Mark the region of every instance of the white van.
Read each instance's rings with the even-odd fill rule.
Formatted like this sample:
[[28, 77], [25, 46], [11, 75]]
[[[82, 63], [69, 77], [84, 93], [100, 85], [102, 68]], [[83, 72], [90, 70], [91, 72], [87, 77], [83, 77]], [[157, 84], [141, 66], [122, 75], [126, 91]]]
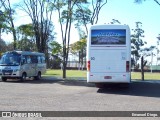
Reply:
[[45, 56], [44, 53], [35, 52], [23, 51], [9, 51], [5, 53], [4, 53], [1, 58], [0, 63], [0, 74], [2, 81], [6, 81], [7, 79], [14, 78], [20, 78], [22, 82], [26, 80], [26, 77], [34, 77], [36, 79], [40, 79], [42, 74], [44, 74], [46, 70]]
[[104, 24], [106, 25], [94, 25], [90, 27], [87, 46], [87, 82], [95, 83], [98, 88], [102, 87], [107, 83], [123, 83], [129, 85], [127, 84], [131, 82], [131, 72], [130, 74], [131, 68], [131, 46], [130, 31], [129, 26], [125, 25], [108, 25]]

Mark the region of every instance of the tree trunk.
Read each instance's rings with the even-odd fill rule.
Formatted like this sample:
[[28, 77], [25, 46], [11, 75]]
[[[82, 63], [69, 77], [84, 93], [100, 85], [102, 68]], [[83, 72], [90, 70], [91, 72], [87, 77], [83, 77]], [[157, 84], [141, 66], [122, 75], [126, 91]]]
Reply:
[[141, 78], [143, 82], [144, 80], [144, 59], [142, 55], [141, 60]]
[[80, 60], [81, 62], [80, 55], [80, 50], [78, 56], [79, 54], [79, 61], [78, 70], [80, 70], [80, 62], [81, 64]]
[[14, 42], [13, 40], [13, 47], [15, 51], [16, 49], [16, 40], [17, 42], [16, 36], [16, 32], [15, 28], [12, 17], [11, 12], [9, 16], [10, 16], [10, 20], [12, 31], [11, 29], [12, 33]]
[[66, 66], [65, 59], [63, 59], [63, 78], [66, 78]]
[[66, 78], [66, 46], [63, 46], [63, 78]]

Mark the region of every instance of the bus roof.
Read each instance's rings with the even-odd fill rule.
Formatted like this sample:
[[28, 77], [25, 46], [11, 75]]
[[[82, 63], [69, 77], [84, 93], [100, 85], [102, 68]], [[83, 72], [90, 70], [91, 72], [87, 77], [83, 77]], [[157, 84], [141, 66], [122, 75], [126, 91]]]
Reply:
[[129, 29], [129, 26], [127, 25], [121, 25], [107, 24], [96, 25], [98, 24], [94, 25], [93, 25], [89, 28], [93, 29], [97, 29], [95, 28], [100, 29], [98, 28], [106, 29], [107, 26], [107, 29], [119, 29], [117, 28], [122, 29]]

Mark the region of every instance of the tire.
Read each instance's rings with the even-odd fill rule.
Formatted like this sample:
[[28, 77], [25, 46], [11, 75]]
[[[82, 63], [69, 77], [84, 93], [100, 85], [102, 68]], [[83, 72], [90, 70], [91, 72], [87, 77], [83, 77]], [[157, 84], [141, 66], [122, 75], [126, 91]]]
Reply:
[[34, 77], [35, 80], [40, 80], [41, 78], [41, 72], [38, 72], [37, 76]]
[[125, 88], [128, 89], [130, 85], [129, 83], [123, 83], [119, 84], [120, 89], [121, 88]]
[[7, 80], [7, 78], [5, 77], [3, 77], [1, 78], [3, 82], [6, 82]]
[[100, 89], [105, 88], [105, 84], [103, 83], [95, 83], [95, 86], [98, 88], [102, 88]]
[[20, 78], [21, 82], [24, 82], [26, 79], [26, 73], [23, 73], [21, 79]]

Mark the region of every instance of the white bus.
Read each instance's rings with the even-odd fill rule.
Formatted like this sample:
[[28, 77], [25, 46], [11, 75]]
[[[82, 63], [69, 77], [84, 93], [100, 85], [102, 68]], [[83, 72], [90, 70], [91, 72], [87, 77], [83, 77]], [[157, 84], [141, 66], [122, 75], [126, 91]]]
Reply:
[[104, 87], [106, 83], [120, 83], [128, 86], [128, 85], [131, 81], [131, 72], [130, 74], [131, 68], [131, 50], [130, 31], [129, 26], [125, 25], [92, 25], [90, 29], [87, 44], [87, 82], [95, 83], [96, 86], [100, 88]]
[[37, 52], [21, 51], [9, 51], [5, 53], [4, 53], [1, 58], [0, 63], [0, 74], [2, 81], [6, 81], [7, 79], [14, 78], [18, 78], [22, 81], [25, 81], [26, 79], [26, 77], [33, 77], [38, 80], [39, 79], [40, 79], [42, 74], [44, 74], [46, 70], [45, 55], [42, 53]]

